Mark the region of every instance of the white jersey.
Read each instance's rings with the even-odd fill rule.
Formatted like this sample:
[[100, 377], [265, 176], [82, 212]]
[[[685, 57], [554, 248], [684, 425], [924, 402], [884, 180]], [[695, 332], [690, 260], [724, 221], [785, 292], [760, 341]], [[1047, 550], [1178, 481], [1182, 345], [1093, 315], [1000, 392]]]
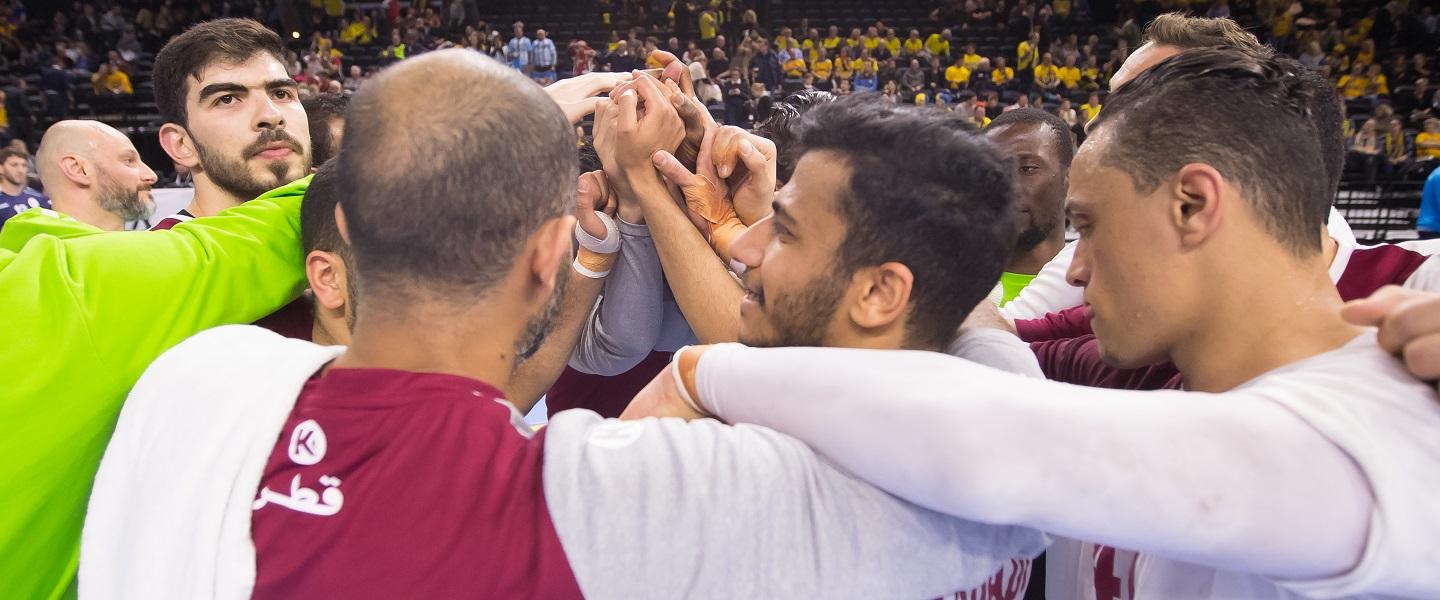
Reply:
[[[696, 384], [703, 403], [727, 421], [761, 424], [801, 438], [839, 465], [895, 495], [960, 517], [1005, 519], [1017, 514], [1035, 514], [1059, 531], [1103, 531], [1108, 539], [1125, 539], [1153, 554], [1118, 552], [1094, 545], [1053, 545], [1047, 567], [1048, 595], [1051, 600], [1381, 598], [1440, 598], [1440, 424], [1440, 401], [1433, 387], [1410, 376], [1399, 361], [1379, 348], [1370, 329], [1337, 349], [1275, 369], [1225, 393], [1212, 395], [1175, 391], [1139, 392], [1087, 388], [1015, 377], [958, 360], [922, 353], [803, 348], [755, 349], [723, 344], [709, 350], [697, 368]], [[1161, 406], [1220, 406], [1235, 407], [1250, 402], [1282, 407], [1321, 437], [1307, 442], [1312, 448], [1327, 444], [1348, 454], [1373, 496], [1367, 536], [1357, 564], [1334, 577], [1290, 582], [1245, 572], [1246, 565], [1287, 550], [1267, 524], [1245, 514], [1269, 514], [1269, 507], [1223, 506], [1223, 520], [1194, 502], [1212, 488], [1210, 480], [1190, 480], [1184, 488], [1135, 485], [1103, 491], [1114, 500], [1106, 510], [1097, 491], [967, 480], [966, 474], [998, 478], [1009, 472], [1045, 473], [1045, 465], [1069, 470], [1096, 450], [1078, 455], [1064, 448], [1004, 427], [1042, 402], [1056, 422], [1021, 421], [1037, 431], [1056, 431], [1055, 423], [1082, 424], [1090, 436], [1135, 435], [1114, 455], [1093, 463], [1094, 481], [1134, 481], [1123, 473], [1166, 472], [1205, 462], [1206, 454], [1175, 454], [1170, 437]], [[1290, 523], [1305, 523], [1306, 498], [1259, 472], [1239, 483], [1291, 511]], [[1189, 515], [1165, 526], [1188, 533], [1160, 535], [1131, 516], [1137, 511], [1152, 519], [1157, 514]], [[1294, 464], [1286, 479], [1312, 478], [1309, 449], [1275, 462]], [[1243, 460], [1244, 442], [1210, 438], [1234, 460]], [[1006, 439], [1028, 439], [1034, 453], [1011, 455]], [[1085, 512], [1066, 511], [1073, 494], [1086, 495]], [[1332, 545], [1322, 552], [1346, 561], [1353, 550]], [[990, 447], [985, 468], [974, 468], [977, 450]], [[1210, 428], [1211, 435], [1234, 435], [1235, 429]], [[984, 494], [962, 493], [977, 486], [993, 490]], [[1224, 473], [1212, 463], [1196, 472]], [[1134, 452], [1148, 453], [1154, 460], [1136, 461]], [[1162, 557], [1190, 555], [1190, 564]], [[918, 477], [919, 473], [950, 473], [949, 477]], [[1246, 522], [1238, 532], [1224, 523]], [[785, 390], [785, 401], [775, 401], [776, 390]], [[1145, 506], [1174, 507], [1151, 512]], [[944, 439], [948, 452], [934, 445]], [[1192, 435], [1185, 444], [1202, 443]]]

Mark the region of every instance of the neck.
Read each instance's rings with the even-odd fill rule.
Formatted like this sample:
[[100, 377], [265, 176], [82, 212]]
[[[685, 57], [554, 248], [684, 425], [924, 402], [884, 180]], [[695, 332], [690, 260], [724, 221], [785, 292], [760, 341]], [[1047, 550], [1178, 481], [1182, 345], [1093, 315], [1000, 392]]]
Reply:
[[1339, 315], [1342, 303], [1334, 284], [1329, 279], [1323, 252], [1301, 261], [1290, 257], [1264, 261], [1251, 258], [1230, 263], [1230, 268], [1215, 270], [1214, 275], [1225, 275], [1233, 284], [1234, 293], [1213, 293], [1203, 311], [1203, 317], [1192, 322], [1189, 335], [1171, 353], [1174, 362], [1184, 376], [1187, 390], [1221, 393], [1276, 368], [1335, 349], [1357, 336], [1361, 330], [1344, 322]]
[[195, 173], [192, 178], [194, 185], [195, 192], [191, 203], [186, 207], [186, 211], [196, 217], [204, 217], [213, 216], [226, 209], [238, 206], [252, 198], [240, 198], [218, 186], [207, 176], [202, 173]]
[[[460, 376], [482, 381], [499, 389], [508, 389], [515, 364], [515, 342], [526, 319], [520, 316], [493, 310], [470, 310], [461, 314], [431, 311], [422, 306], [412, 306], [405, 311], [387, 314], [378, 306], [360, 313], [352, 335], [349, 350], [333, 363], [338, 368], [381, 368], [426, 373], [439, 373]], [[456, 323], [485, 324], [483, 327], [464, 328], [452, 327]]]
[[1006, 272], [1031, 275], [1038, 274], [1043, 267], [1054, 258], [1065, 245], [1064, 232], [1063, 228], [1056, 227], [1054, 232], [1039, 244], [1028, 251], [1011, 257], [1005, 268]]
[[19, 196], [23, 191], [25, 186], [22, 184], [15, 184], [9, 181], [8, 179], [0, 178], [0, 191], [1, 191], [10, 196]]
[[82, 222], [106, 231], [123, 231], [125, 223], [121, 217], [113, 213], [101, 209], [93, 199], [86, 197], [83, 190], [65, 190], [57, 192], [51, 199], [52, 206], [56, 211], [70, 216]]

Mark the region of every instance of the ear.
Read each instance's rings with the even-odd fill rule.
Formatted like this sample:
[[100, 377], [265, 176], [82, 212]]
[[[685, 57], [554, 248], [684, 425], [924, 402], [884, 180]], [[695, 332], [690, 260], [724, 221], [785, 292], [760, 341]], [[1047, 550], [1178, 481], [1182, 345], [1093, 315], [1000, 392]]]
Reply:
[[198, 151], [188, 131], [177, 123], [166, 123], [160, 128], [159, 135], [160, 143], [165, 152], [177, 163], [189, 168], [193, 169], [199, 165]]
[[1220, 226], [1223, 209], [1222, 197], [1227, 186], [1224, 178], [1213, 166], [1197, 163], [1182, 166], [1172, 178], [1172, 200], [1168, 217], [1180, 237], [1182, 245], [1188, 248], [1197, 246], [1213, 235]]
[[547, 295], [552, 292], [556, 285], [556, 278], [562, 275], [562, 266], [568, 265], [573, 253], [572, 238], [576, 220], [571, 214], [547, 221], [537, 230], [534, 238], [534, 247], [530, 262], [530, 277]]
[[335, 206], [335, 218], [338, 231], [342, 239], [347, 245], [351, 245], [350, 235], [348, 231], [348, 225], [342, 205], [337, 202]]
[[852, 290], [855, 299], [848, 310], [848, 316], [857, 327], [864, 329], [877, 329], [886, 327], [901, 320], [906, 314], [913, 285], [913, 273], [905, 264], [889, 262], [877, 266], [859, 269], [852, 278]]
[[305, 259], [305, 268], [308, 281], [316, 302], [321, 307], [331, 310], [342, 310], [348, 301], [346, 283], [347, 271], [343, 260], [336, 253], [316, 250], [310, 252]]
[[78, 186], [87, 187], [91, 186], [94, 182], [94, 176], [89, 165], [84, 161], [73, 155], [65, 155], [60, 158], [59, 163], [62, 174], [70, 181]]

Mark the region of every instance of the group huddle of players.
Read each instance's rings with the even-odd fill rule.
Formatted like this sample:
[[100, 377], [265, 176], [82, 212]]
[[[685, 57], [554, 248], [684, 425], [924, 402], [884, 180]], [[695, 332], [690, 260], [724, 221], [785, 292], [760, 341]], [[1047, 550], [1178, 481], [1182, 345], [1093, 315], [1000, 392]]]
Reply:
[[[154, 64], [163, 148], [194, 176], [194, 202], [149, 232], [105, 232], [143, 207], [153, 175], [125, 136], [97, 122], [64, 122], [47, 131], [36, 160], [55, 210], [26, 210], [0, 228], [0, 301], [11, 313], [4, 339], [26, 361], [0, 393], [5, 435], [0, 437], [0, 591], [15, 598], [472, 597], [503, 598], [1018, 598], [1040, 585], [1048, 598], [1440, 598], [1440, 396], [1440, 318], [1434, 242], [1360, 246], [1331, 207], [1343, 161], [1340, 106], [1326, 80], [1261, 45], [1231, 21], [1164, 15], [1122, 69], [1079, 149], [1062, 120], [1037, 110], [1008, 111], [982, 131], [944, 112], [856, 97], [799, 97], [753, 131], [717, 126], [696, 98], [683, 65], [661, 52], [662, 73], [588, 74], [542, 88], [508, 67], [469, 50], [438, 50], [395, 63], [364, 84], [341, 113], [306, 116], [276, 33], [240, 18], [205, 22], [170, 40]], [[544, 397], [551, 417], [538, 429], [522, 420]], [[589, 118], [594, 132], [577, 154], [576, 124]]]

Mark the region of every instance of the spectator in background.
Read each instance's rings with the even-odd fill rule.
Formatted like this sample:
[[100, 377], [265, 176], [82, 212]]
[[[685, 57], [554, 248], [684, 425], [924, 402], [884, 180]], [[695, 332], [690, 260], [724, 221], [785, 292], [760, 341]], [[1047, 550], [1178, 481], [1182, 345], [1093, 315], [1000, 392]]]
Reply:
[[902, 91], [908, 95], [912, 95], [920, 92], [926, 88], [925, 71], [921, 66], [917, 58], [910, 59], [908, 67], [902, 69], [899, 78], [899, 91]]
[[8, 219], [30, 208], [51, 208], [50, 202], [46, 195], [28, 186], [29, 155], [22, 151], [11, 148], [0, 149], [0, 227]]
[[616, 50], [605, 57], [603, 65], [603, 71], [622, 73], [631, 71], [640, 68], [640, 60], [631, 52], [628, 41], [622, 40], [616, 44]]
[[1361, 165], [1366, 185], [1373, 185], [1376, 181], [1381, 165], [1384, 160], [1384, 136], [1377, 128], [1377, 123], [1373, 118], [1364, 122], [1359, 132], [1352, 138], [1349, 154], [1351, 160]]
[[860, 92], [872, 92], [877, 90], [878, 86], [878, 74], [875, 67], [875, 61], [871, 60], [864, 60], [857, 72], [853, 82], [855, 91]]
[[1039, 87], [1042, 92], [1048, 95], [1053, 95], [1058, 91], [1061, 85], [1061, 81], [1059, 77], [1059, 67], [1054, 64], [1051, 53], [1044, 54], [1040, 64], [1034, 68], [1033, 72], [1035, 85]]
[[1387, 77], [1382, 71], [1381, 66], [1377, 64], [1370, 64], [1367, 69], [1366, 79], [1367, 83], [1364, 95], [1373, 102], [1377, 102], [1383, 97], [1388, 97], [1390, 93]]
[[971, 75], [971, 71], [965, 66], [963, 57], [957, 57], [952, 65], [947, 68], [945, 72], [945, 76], [946, 86], [952, 91], [958, 91], [969, 86]]
[[1072, 91], [1078, 88], [1080, 83], [1081, 75], [1080, 69], [1075, 64], [1076, 60], [1074, 56], [1067, 56], [1065, 60], [1065, 65], [1055, 70], [1056, 76], [1066, 92]]
[[747, 106], [748, 96], [743, 77], [738, 66], [732, 66], [728, 71], [717, 78], [717, 83], [721, 88], [725, 110], [725, 124], [735, 126], [747, 126], [748, 111]]
[[529, 74], [529, 70], [532, 51], [532, 42], [524, 33], [524, 23], [517, 21], [512, 25], [513, 37], [506, 43], [505, 54], [507, 63], [513, 68]]
[[716, 46], [711, 52], [711, 56], [706, 65], [707, 71], [712, 80], [718, 80], [722, 74], [726, 73], [730, 68], [730, 62], [724, 49]]
[[977, 68], [983, 57], [978, 54], [974, 43], [966, 43], [964, 53], [961, 57], [964, 67], [973, 72]]
[[723, 99], [721, 90], [710, 78], [706, 69], [705, 60], [693, 62], [688, 66], [695, 91], [696, 97], [703, 104], [709, 106], [722, 103]]
[[933, 33], [928, 36], [925, 43], [925, 49], [933, 57], [939, 58], [943, 60], [948, 60], [951, 55], [951, 49], [952, 33], [949, 28], [945, 28], [938, 33]]
[[1424, 120], [1424, 129], [1415, 136], [1414, 144], [1415, 158], [1419, 161], [1434, 161], [1440, 158], [1440, 119], [1434, 118], [1429, 118]]
[[1385, 156], [1387, 165], [1386, 174], [1401, 172], [1411, 163], [1412, 149], [1408, 136], [1404, 131], [1402, 123], [1398, 118], [1389, 121], [1384, 140], [1385, 148]]
[[1320, 42], [1312, 41], [1307, 44], [1304, 52], [1300, 55], [1299, 60], [1304, 65], [1309, 68], [1318, 70], [1321, 65], [1325, 62], [1325, 55], [1321, 49]]
[[895, 80], [887, 80], [881, 92], [882, 100], [892, 105], [896, 105], [900, 103], [900, 94]]
[[558, 60], [558, 53], [553, 40], [548, 38], [548, 32], [543, 29], [537, 29], [536, 38], [531, 45], [531, 52], [529, 60], [531, 77], [543, 86], [552, 83], [557, 80], [556, 67]]
[[1017, 47], [1017, 74], [1021, 83], [1021, 89], [1029, 91], [1035, 79], [1035, 70], [1038, 64], [1040, 36], [1038, 32], [1031, 32], [1028, 39], [1020, 42]]
[[815, 77], [815, 85], [820, 89], [828, 91], [832, 88], [831, 76], [834, 70], [834, 63], [829, 56], [829, 52], [825, 48], [821, 47], [817, 52], [817, 58], [812, 63], [810, 67], [810, 73]]
[[597, 54], [595, 50], [591, 48], [585, 40], [581, 39], [570, 41], [568, 48], [570, 52], [572, 63], [572, 76], [580, 76], [590, 72], [594, 69], [595, 58]]
[[95, 95], [104, 97], [125, 96], [133, 94], [133, 88], [129, 78], [123, 71], [117, 68], [110, 62], [101, 63], [99, 70], [92, 75], [91, 79]]
[[[353, 93], [358, 90], [365, 80], [365, 75], [362, 69], [359, 65], [351, 65], [348, 76], [345, 78], [342, 88], [347, 93]], [[317, 165], [325, 161], [314, 161]]]
[[1357, 62], [1352, 65], [1349, 73], [1340, 77], [1335, 85], [1346, 100], [1358, 99], [1365, 95], [1371, 87], [1371, 83], [1365, 72], [1365, 65]]
[[761, 39], [756, 46], [756, 54], [752, 57], [750, 67], [758, 71], [757, 82], [764, 84], [767, 88], [778, 89], [782, 81], [782, 73], [781, 66], [776, 54], [772, 52], [768, 41]]
[[27, 91], [29, 86], [24, 77], [15, 79], [14, 85], [4, 88], [3, 96], [4, 100], [0, 105], [3, 109], [5, 118], [5, 126], [12, 137], [22, 142], [22, 149], [27, 148], [34, 138], [34, 118], [31, 108]]
[[1085, 123], [1087, 123], [1095, 118], [1100, 112], [1103, 107], [1098, 93], [1091, 93], [1087, 102], [1081, 105], [1080, 109], [1084, 118]]
[[1073, 129], [1080, 121], [1076, 111], [1072, 106], [1070, 98], [1061, 98], [1055, 113], [1066, 125], [1068, 129]]
[[806, 62], [803, 57], [803, 50], [798, 47], [791, 47], [790, 49], [781, 51], [785, 56], [782, 68], [784, 72], [784, 77], [786, 81], [793, 82], [803, 79], [807, 72]]
[[1009, 112], [1015, 110], [1030, 108], [1030, 99], [1028, 94], [1021, 94], [1016, 99], [1015, 103], [1004, 108], [1004, 112]]
[[992, 86], [998, 89], [1009, 89], [1014, 87], [1016, 74], [1014, 69], [1007, 66], [1004, 57], [996, 57], [990, 76]]
[[718, 18], [714, 8], [708, 7], [700, 13], [698, 20], [698, 26], [701, 43], [707, 47], [712, 47], [719, 48], [714, 44], [718, 29]]
[[919, 55], [925, 51], [924, 41], [920, 37], [919, 31], [915, 29], [911, 29], [907, 38], [904, 40], [902, 50], [904, 55], [910, 57], [914, 57]]

